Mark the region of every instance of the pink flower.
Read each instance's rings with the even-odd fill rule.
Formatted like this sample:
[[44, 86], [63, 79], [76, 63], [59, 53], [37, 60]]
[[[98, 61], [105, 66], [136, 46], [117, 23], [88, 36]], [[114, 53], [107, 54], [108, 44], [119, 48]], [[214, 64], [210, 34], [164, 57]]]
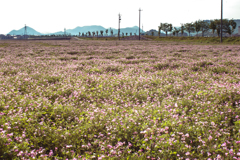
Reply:
[[50, 150], [49, 156], [53, 156], [53, 152], [54, 151]]
[[113, 147], [111, 145], [107, 145], [107, 147], [111, 149]]
[[9, 137], [13, 136], [13, 133], [9, 133], [11, 134], [7, 134], [7, 137]]
[[66, 145], [66, 148], [71, 148], [73, 146], [71, 145]]
[[190, 153], [188, 152], [184, 153], [187, 155], [190, 155]]
[[211, 140], [213, 139], [211, 135], [210, 135], [208, 139]]
[[225, 147], [226, 146], [226, 142], [225, 142], [220, 146]]
[[232, 149], [230, 149], [229, 152], [230, 155], [233, 155], [234, 154]]
[[131, 147], [133, 145], [129, 142], [128, 141], [128, 146]]

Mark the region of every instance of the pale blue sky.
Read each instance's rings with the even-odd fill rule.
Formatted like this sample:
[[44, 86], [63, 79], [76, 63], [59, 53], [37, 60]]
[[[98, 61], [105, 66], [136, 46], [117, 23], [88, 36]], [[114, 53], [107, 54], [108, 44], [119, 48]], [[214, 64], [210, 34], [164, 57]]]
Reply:
[[[121, 27], [125, 28], [126, 27], [138, 26], [139, 22], [138, 20], [139, 8], [143, 8], [141, 26], [145, 30], [156, 29], [160, 23], [171, 23], [175, 26], [180, 26], [181, 23], [185, 23], [201, 19], [215, 19], [220, 18], [220, 12], [221, 0], [118, 0], [120, 1], [112, 0], [33, 0], [1, 0], [1, 6], [0, 13], [1, 17], [0, 34], [6, 34], [14, 29], [18, 30], [26, 24], [31, 27], [42, 33], [51, 32], [63, 31], [63, 28], [72, 29], [78, 26], [95, 25], [100, 25], [106, 28], [110, 27], [114, 28], [118, 28], [118, 12], [122, 15]], [[223, 0], [224, 4], [224, 18], [229, 18], [240, 19], [240, 0]]]

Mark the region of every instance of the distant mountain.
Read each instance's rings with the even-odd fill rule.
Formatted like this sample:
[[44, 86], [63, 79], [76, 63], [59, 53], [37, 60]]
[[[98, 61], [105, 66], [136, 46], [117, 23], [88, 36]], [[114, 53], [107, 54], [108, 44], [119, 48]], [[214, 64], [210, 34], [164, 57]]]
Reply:
[[[22, 28], [18, 30], [13, 30], [8, 33], [8, 34], [13, 35], [24, 35], [25, 29], [25, 27]], [[38, 32], [32, 28], [27, 26], [27, 34], [30, 35], [42, 35], [42, 33]]]
[[[100, 36], [100, 31], [103, 30], [104, 32], [104, 36], [106, 33], [106, 29], [108, 29], [108, 35], [111, 35], [110, 28], [105, 28], [101, 26], [95, 25], [90, 25], [92, 26], [87, 26], [79, 27], [79, 26], [73, 29], [67, 29], [66, 32], [68, 34], [75, 35], [79, 35], [79, 31], [82, 35], [82, 33], [87, 34], [85, 33], [89, 31], [91, 32], [96, 31], [94, 32], [98, 31]], [[52, 33], [48, 33], [46, 34], [38, 32], [32, 28], [27, 26], [27, 34], [30, 35], [49, 35], [56, 34], [54, 35], [64, 34], [64, 31], [61, 31]], [[134, 33], [138, 34], [139, 28], [136, 26], [133, 27], [121, 28], [120, 32], [125, 34], [126, 33], [130, 34], [130, 33], [134, 34]], [[25, 30], [24, 27], [18, 30], [13, 30], [7, 34], [14, 35], [23, 35]], [[113, 29], [113, 34], [117, 34], [118, 33], [118, 29], [111, 28], [112, 31]], [[142, 34], [144, 32], [141, 28], [140, 30]]]

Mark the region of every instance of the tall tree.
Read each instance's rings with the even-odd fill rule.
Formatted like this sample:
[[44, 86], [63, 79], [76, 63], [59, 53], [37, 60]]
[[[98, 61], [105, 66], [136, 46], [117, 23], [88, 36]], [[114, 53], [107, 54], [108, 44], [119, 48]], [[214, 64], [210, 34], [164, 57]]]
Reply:
[[166, 38], [169, 31], [171, 32], [172, 30], [172, 24], [165, 23], [161, 26], [163, 27], [162, 30], [165, 31], [166, 35]]
[[160, 26], [158, 26], [158, 32], [159, 38], [161, 34], [161, 30], [163, 29], [163, 23], [160, 23]]
[[189, 33], [189, 37], [191, 32], [193, 33], [195, 31], [194, 24], [192, 23], [186, 23], [185, 25], [184, 23], [185, 30]]
[[124, 37], [124, 33], [122, 31], [122, 37]]
[[214, 37], [215, 30], [217, 29], [217, 25], [216, 25], [215, 21], [211, 20], [209, 25], [209, 29], [212, 29], [212, 33]]
[[82, 37], [84, 37], [84, 32], [82, 32]]
[[173, 35], [174, 37], [176, 35], [176, 31], [174, 29], [172, 33]]
[[130, 36], [132, 36], [132, 32], [130, 32]]
[[[230, 24], [228, 20], [227, 19], [223, 19], [222, 22], [223, 26], [222, 31], [224, 33], [229, 33], [227, 34], [231, 35], [230, 31], [231, 29], [230, 28]], [[215, 19], [214, 21], [216, 25], [218, 37], [219, 37], [219, 36], [221, 32], [221, 20], [219, 19]]]
[[174, 30], [177, 36], [178, 36], [178, 33], [182, 30], [180, 28], [174, 27]]
[[107, 37], [108, 35], [108, 29], [105, 30]]
[[111, 35], [113, 38], [113, 30], [111, 30]]
[[183, 36], [185, 28], [184, 24], [181, 24], [180, 30], [181, 32], [181, 36]]
[[217, 19], [215, 19], [214, 22], [216, 25], [216, 29], [218, 37], [220, 36], [221, 28], [221, 20]]
[[97, 31], [96, 30], [97, 37], [98, 39], [98, 36], [99, 32]]
[[89, 36], [91, 36], [91, 32], [89, 30], [88, 32]]
[[195, 21], [194, 24], [195, 31], [197, 32], [197, 37], [198, 35], [199, 30], [200, 31], [201, 26], [200, 25], [200, 21]]
[[200, 25], [200, 29], [202, 33], [202, 38], [203, 36], [205, 35], [203, 34], [209, 30], [209, 26], [208, 22], [204, 21], [200, 21], [199, 23]]
[[232, 19], [233, 20], [229, 20], [229, 24], [231, 27], [231, 28], [229, 32], [231, 37], [232, 35], [232, 34], [236, 28], [237, 25], [235, 21]]
[[92, 32], [93, 38], [95, 35], [95, 31]]
[[127, 31], [126, 33], [126, 37], [128, 35]]
[[100, 33], [102, 37], [103, 35], [103, 30], [100, 30]]
[[81, 34], [79, 31], [79, 36], [80, 38]]

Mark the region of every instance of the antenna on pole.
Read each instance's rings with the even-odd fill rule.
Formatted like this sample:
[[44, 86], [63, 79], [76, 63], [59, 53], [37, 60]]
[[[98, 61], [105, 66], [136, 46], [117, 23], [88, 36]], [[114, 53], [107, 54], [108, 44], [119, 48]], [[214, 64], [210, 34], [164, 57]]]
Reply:
[[118, 16], [119, 16], [119, 22], [118, 33], [118, 37], [120, 41], [120, 25], [121, 17], [120, 12]]
[[141, 8], [139, 8], [139, 39], [140, 41], [140, 21], [141, 13], [140, 12], [144, 10], [141, 10]]
[[223, 0], [221, 0], [221, 38], [220, 43], [222, 43], [222, 32], [223, 20], [222, 22], [223, 16]]

